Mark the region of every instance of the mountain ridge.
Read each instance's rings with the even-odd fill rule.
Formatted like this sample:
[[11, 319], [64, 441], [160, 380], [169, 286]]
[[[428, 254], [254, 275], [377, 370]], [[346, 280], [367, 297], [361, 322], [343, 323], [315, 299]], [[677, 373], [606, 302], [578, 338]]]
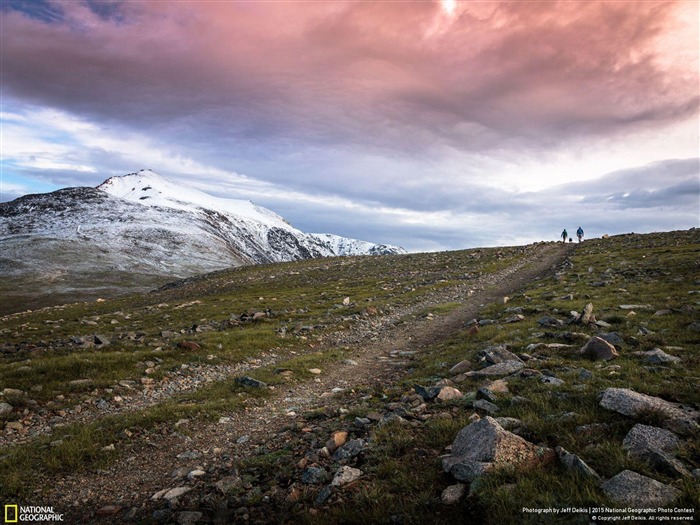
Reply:
[[[43, 296], [52, 296], [61, 301], [89, 299], [121, 292], [143, 291], [161, 286], [172, 280], [237, 266], [281, 262], [331, 256], [389, 254], [406, 253], [402, 248], [370, 243], [327, 234], [307, 234], [295, 228], [279, 215], [249, 201], [218, 198], [161, 176], [148, 169], [123, 176], [109, 178], [96, 187], [65, 188], [51, 193], [28, 195], [7, 203], [0, 203], [0, 272], [7, 283], [0, 288], [8, 303], [21, 302], [21, 308], [58, 304]], [[24, 291], [28, 292], [29, 300], [20, 298]]]

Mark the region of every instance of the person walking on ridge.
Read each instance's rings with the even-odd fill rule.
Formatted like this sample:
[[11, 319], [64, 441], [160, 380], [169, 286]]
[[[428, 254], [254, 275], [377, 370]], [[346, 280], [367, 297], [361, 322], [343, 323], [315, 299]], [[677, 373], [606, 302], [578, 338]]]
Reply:
[[577, 232], [578, 242], [581, 243], [584, 235], [584, 232], [582, 228], [579, 225]]
[[568, 233], [567, 233], [566, 229], [564, 229], [561, 235], [562, 240], [565, 244], [568, 237]]

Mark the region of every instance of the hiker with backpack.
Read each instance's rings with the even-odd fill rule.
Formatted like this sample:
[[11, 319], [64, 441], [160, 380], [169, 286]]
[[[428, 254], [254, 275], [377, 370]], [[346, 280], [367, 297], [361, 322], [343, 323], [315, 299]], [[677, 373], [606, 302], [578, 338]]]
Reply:
[[577, 232], [576, 233], [578, 238], [578, 242], [581, 243], [584, 235], [584, 231], [579, 225]]

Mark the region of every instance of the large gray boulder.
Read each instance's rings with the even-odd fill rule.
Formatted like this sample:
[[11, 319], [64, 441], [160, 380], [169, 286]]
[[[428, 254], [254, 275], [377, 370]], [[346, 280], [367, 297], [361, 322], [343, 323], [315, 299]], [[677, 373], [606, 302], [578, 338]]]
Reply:
[[665, 507], [681, 495], [680, 491], [671, 486], [629, 470], [625, 470], [601, 485], [602, 489], [609, 498], [615, 502], [632, 508]]
[[657, 397], [639, 393], [630, 389], [620, 388], [609, 388], [604, 391], [600, 402], [600, 406], [606, 409], [614, 411], [630, 417], [637, 417], [652, 412], [658, 413], [668, 418], [684, 418], [689, 416], [678, 404], [672, 403]]
[[465, 427], [458, 433], [453, 442], [451, 456], [443, 459], [443, 468], [445, 472], [449, 472], [459, 481], [471, 482], [484, 474], [501, 468], [510, 467], [518, 469], [528, 469], [553, 458], [553, 452], [548, 448], [535, 445], [512, 433], [503, 429], [494, 418], [487, 416]]
[[658, 472], [663, 473], [672, 478], [691, 477], [690, 473], [679, 460], [675, 459], [673, 455], [679, 448], [681, 441], [676, 435], [668, 430], [646, 425], [638, 424], [632, 428], [623, 441], [623, 446], [631, 456], [645, 461]]
[[681, 444], [681, 440], [673, 433], [668, 430], [643, 424], [636, 424], [629, 432], [624, 439], [622, 444], [624, 448], [634, 455], [640, 454], [647, 450], [656, 449], [669, 453], [674, 453]]

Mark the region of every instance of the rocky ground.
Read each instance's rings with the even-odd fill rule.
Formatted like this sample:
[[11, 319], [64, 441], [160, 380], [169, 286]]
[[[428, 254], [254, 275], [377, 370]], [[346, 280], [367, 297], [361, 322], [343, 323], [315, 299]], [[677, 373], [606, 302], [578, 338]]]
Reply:
[[[698, 507], [693, 502], [698, 476], [698, 403], [669, 401], [668, 388], [641, 388], [638, 382], [623, 379], [641, 366], [644, 373], [663, 374], [682, 363], [689, 371], [683, 381], [697, 386], [697, 356], [660, 340], [645, 321], [632, 334], [619, 329], [642, 310], [660, 319], [682, 313], [676, 302], [668, 309], [632, 300], [647, 296], [621, 289], [622, 279], [651, 280], [649, 272], [633, 265], [610, 266], [608, 274], [593, 266], [581, 271], [595, 249], [573, 261], [575, 246], [551, 243], [533, 246], [494, 270], [439, 284], [438, 279], [413, 303], [364, 307], [360, 315], [347, 317], [342, 328], [314, 336], [315, 325], [278, 328], [278, 336], [302, 339], [317, 354], [341, 350], [336, 359], [324, 361], [302, 372], [283, 365], [299, 348], [278, 346], [235, 363], [217, 363], [215, 350], [200, 361], [162, 371], [166, 364], [147, 360], [141, 381], [123, 380], [80, 397], [77, 404], [53, 408], [35, 400], [7, 424], [2, 443], [10, 447], [25, 446], [43, 438], [50, 448], [57, 425], [82, 424], [157, 407], [168, 399], [235, 378], [243, 392], [240, 408], [219, 414], [214, 420], [186, 417], [142, 427], [123, 428], [99, 450], [111, 460], [89, 468], [41, 475], [30, 499], [61, 509], [73, 523], [425, 523], [425, 511], [439, 523], [457, 522], [465, 516], [487, 523], [541, 521], [528, 514], [500, 516], [482, 500], [490, 494], [518, 501], [518, 507], [565, 508], [512, 495], [527, 490], [508, 476], [556, 476], [596, 492], [595, 501], [635, 508], [681, 506], [676, 518], [690, 523]], [[196, 345], [197, 333], [221, 326], [193, 321], [192, 327], [178, 345]], [[553, 406], [564, 408], [574, 393], [592, 400], [575, 411], [549, 414]], [[682, 321], [692, 335], [697, 308], [688, 300]], [[163, 329], [148, 344], [165, 346], [175, 334]], [[88, 347], [106, 344], [97, 334], [71, 343]], [[26, 352], [29, 341], [4, 346], [7, 354]], [[572, 513], [570, 522], [588, 523], [591, 512]], [[263, 367], [280, 380], [266, 385]], [[395, 490], [409, 495], [410, 503], [388, 494]], [[612, 453], [603, 439], [621, 439]], [[31, 393], [11, 392], [3, 396], [9, 401]], [[603, 472], [600, 466], [613, 453], [617, 456]], [[572, 303], [571, 313], [551, 305]], [[200, 292], [215, 287], [214, 282], [202, 282]], [[595, 290], [606, 291], [605, 300], [596, 301]], [[630, 363], [610, 364], [622, 354]], [[251, 323], [245, 315], [227, 322]], [[610, 306], [610, 286], [617, 287]], [[561, 429], [561, 436], [552, 436], [551, 429]], [[352, 295], [342, 301], [350, 306]]]

